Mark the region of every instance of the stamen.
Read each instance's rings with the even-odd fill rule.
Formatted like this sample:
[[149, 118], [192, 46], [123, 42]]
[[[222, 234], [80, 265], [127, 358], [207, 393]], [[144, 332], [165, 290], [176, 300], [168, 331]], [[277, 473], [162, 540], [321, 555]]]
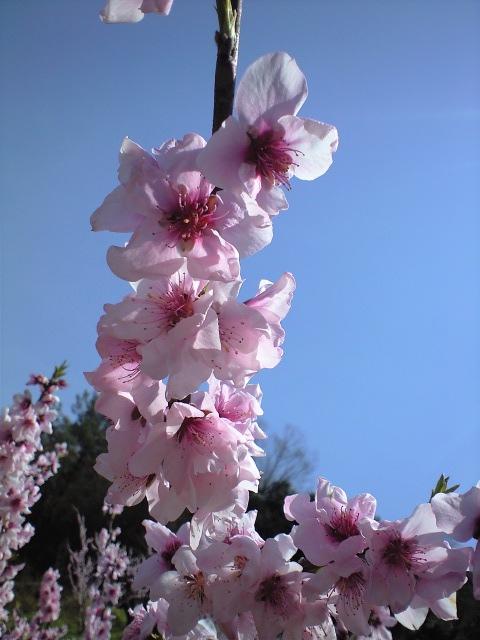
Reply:
[[187, 586], [188, 596], [189, 598], [198, 600], [202, 603], [205, 598], [205, 593], [204, 589], [205, 585], [205, 581], [202, 571], [194, 575], [186, 576], [185, 581]]
[[172, 562], [172, 558], [175, 554], [177, 550], [181, 547], [181, 543], [179, 539], [175, 537], [172, 541], [169, 542], [163, 552], [160, 554], [162, 559], [165, 561], [172, 571], [175, 568]]
[[325, 523], [324, 527], [328, 536], [332, 542], [337, 542], [339, 543], [353, 536], [356, 536], [360, 534], [357, 524], [359, 515], [343, 507], [342, 507], [339, 512], [335, 509], [329, 523]]
[[404, 539], [398, 531], [391, 531], [390, 538], [383, 549], [382, 558], [387, 565], [393, 568], [399, 568], [405, 570], [410, 570], [419, 564], [426, 561], [423, 555], [423, 549], [416, 543], [415, 539]]
[[255, 595], [255, 600], [266, 603], [279, 615], [286, 617], [292, 611], [294, 604], [291, 593], [287, 585], [284, 581], [282, 576], [276, 574], [262, 581]]
[[177, 207], [174, 211], [167, 214], [167, 221], [169, 222], [168, 231], [172, 234], [173, 238], [174, 246], [180, 241], [187, 242], [194, 241], [202, 236], [205, 231], [215, 227], [215, 223], [219, 218], [214, 216], [218, 203], [218, 198], [214, 193], [207, 196], [188, 192], [185, 187], [178, 189], [178, 202]]
[[247, 133], [250, 140], [250, 145], [246, 156], [245, 161], [256, 166], [257, 175], [263, 178], [273, 186], [280, 185], [289, 189], [291, 188], [289, 176], [289, 172], [292, 166], [299, 166], [294, 161], [293, 156], [304, 155], [299, 151], [287, 146], [280, 132], [272, 130], [268, 130], [260, 134], [256, 134], [252, 131]]

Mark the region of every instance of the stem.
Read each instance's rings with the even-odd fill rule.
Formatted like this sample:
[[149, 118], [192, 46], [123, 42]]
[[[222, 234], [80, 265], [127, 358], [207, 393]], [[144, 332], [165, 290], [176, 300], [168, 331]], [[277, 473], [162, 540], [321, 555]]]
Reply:
[[217, 45], [217, 54], [215, 74], [214, 101], [214, 108], [212, 133], [219, 129], [222, 123], [232, 114], [237, 66], [240, 26], [243, 0], [216, 0], [216, 6], [219, 24], [219, 28], [215, 35], [215, 41]]

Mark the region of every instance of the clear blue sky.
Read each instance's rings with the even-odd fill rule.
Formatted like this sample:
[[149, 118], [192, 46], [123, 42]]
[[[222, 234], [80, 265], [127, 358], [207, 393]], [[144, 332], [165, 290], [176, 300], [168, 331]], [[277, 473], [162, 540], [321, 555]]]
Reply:
[[[244, 263], [245, 295], [253, 292], [260, 277], [274, 279], [286, 269], [294, 273], [299, 284], [287, 328], [286, 353], [280, 366], [259, 376], [265, 395], [265, 417], [270, 430], [291, 423], [303, 429], [305, 448], [314, 455], [315, 470], [351, 492], [370, 491], [378, 497], [383, 517], [402, 517], [427, 496], [439, 472], [449, 473], [466, 488], [479, 478], [480, 292], [480, 39], [480, 2], [463, 0], [329, 1], [245, 0], [239, 70], [265, 52], [284, 49], [295, 57], [308, 78], [310, 93], [302, 114], [338, 125], [341, 143], [330, 172], [315, 183], [294, 182], [289, 211], [276, 218], [274, 244]], [[2, 294], [1, 401], [4, 405], [32, 371], [48, 371], [66, 357], [71, 387], [64, 395], [66, 407], [86, 385], [81, 372], [96, 367], [95, 326], [104, 302], [117, 302], [128, 289], [106, 269], [105, 249], [121, 238], [89, 231], [89, 215], [116, 183], [117, 153], [124, 134], [148, 148], [192, 130], [208, 136], [211, 122], [215, 19], [212, 0], [176, 0], [170, 18], [150, 16], [137, 25], [102, 25], [97, 16], [103, 0], [1, 0], [1, 32]]]

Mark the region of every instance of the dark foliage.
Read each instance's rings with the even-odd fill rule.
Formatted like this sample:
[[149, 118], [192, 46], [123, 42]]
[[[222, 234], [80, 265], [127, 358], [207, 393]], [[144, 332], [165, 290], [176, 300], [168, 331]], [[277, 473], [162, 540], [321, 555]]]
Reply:
[[279, 533], [289, 533], [292, 527], [292, 523], [287, 520], [284, 515], [283, 509], [284, 497], [295, 492], [289, 480], [284, 480], [277, 480], [268, 485], [264, 485], [262, 491], [257, 494], [251, 494], [249, 504], [249, 509], [257, 509], [258, 513], [256, 523], [256, 527], [259, 533], [263, 538], [272, 537]]

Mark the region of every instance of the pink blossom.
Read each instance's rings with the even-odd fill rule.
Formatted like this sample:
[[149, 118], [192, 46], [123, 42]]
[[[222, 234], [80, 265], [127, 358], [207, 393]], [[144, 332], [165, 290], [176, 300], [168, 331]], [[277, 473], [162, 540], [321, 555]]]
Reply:
[[297, 615], [301, 608], [302, 566], [290, 560], [296, 551], [291, 537], [285, 534], [280, 534], [273, 538], [267, 540], [262, 548], [259, 560], [255, 569], [256, 586], [251, 597], [251, 609], [260, 640], [274, 640], [288, 624], [290, 618]]
[[397, 621], [394, 617], [390, 615], [390, 610], [386, 607], [373, 607], [368, 618], [368, 622], [370, 629], [370, 633], [364, 636], [358, 636], [357, 640], [392, 640], [392, 635], [389, 629], [395, 625]]
[[243, 536], [252, 539], [258, 547], [263, 546], [264, 541], [255, 529], [255, 523], [258, 511], [254, 510], [245, 513], [241, 506], [235, 505], [233, 508], [222, 512], [211, 513], [208, 520], [205, 524], [202, 534], [202, 539], [199, 546], [203, 548], [215, 541], [230, 545], [233, 539], [237, 536]]
[[[308, 602], [303, 597], [299, 611], [288, 620], [282, 635], [283, 640], [336, 640], [337, 638], [327, 599], [316, 599], [312, 602]], [[302, 593], [309, 580], [308, 574], [305, 574], [302, 587]]]
[[225, 541], [213, 541], [207, 547], [197, 550], [196, 554], [198, 566], [209, 579], [209, 592], [212, 603], [212, 613], [215, 619], [222, 623], [229, 623], [237, 614], [249, 611], [250, 599], [244, 595], [250, 593], [257, 581], [255, 568], [259, 561], [261, 552], [261, 548], [251, 536], [238, 534], [233, 536]]
[[102, 361], [98, 368], [92, 372], [88, 372], [84, 374], [89, 383], [98, 391], [114, 391], [118, 390], [131, 391], [134, 386], [141, 384], [142, 378], [140, 367], [142, 358], [138, 351], [139, 341], [119, 339], [108, 333], [104, 327], [100, 326], [99, 330], [100, 334], [97, 340], [96, 346]]
[[133, 585], [133, 589], [138, 589], [148, 587], [151, 600], [157, 600], [160, 596], [158, 589], [158, 580], [162, 574], [168, 571], [174, 570], [172, 559], [177, 550], [183, 545], [188, 545], [189, 541], [189, 523], [182, 525], [176, 534], [166, 527], [156, 522], [149, 520], [144, 520], [143, 524], [146, 530], [146, 534], [145, 538], [148, 545], [157, 552], [141, 563], [137, 571]]
[[312, 503], [307, 493], [288, 496], [285, 500], [285, 514], [288, 519], [296, 521], [300, 524], [292, 529], [292, 537], [295, 543], [303, 552], [308, 560], [319, 567], [334, 562], [346, 563], [351, 559], [355, 564], [357, 555], [365, 550], [368, 543], [362, 530], [372, 525], [375, 513], [376, 503], [375, 498], [369, 494], [364, 494], [348, 499], [343, 490], [330, 484], [326, 479], [319, 477], [315, 499]]
[[476, 547], [472, 559], [472, 569], [474, 597], [480, 600], [480, 542], [478, 542], [480, 538], [480, 482], [464, 494], [451, 493], [445, 494], [439, 493], [432, 498], [431, 505], [439, 528], [449, 534], [457, 541], [466, 542], [472, 538], [477, 540]]
[[439, 618], [443, 620], [453, 620], [457, 619], [456, 593], [454, 592], [449, 597], [441, 598], [435, 601], [427, 601], [422, 597], [415, 595], [408, 607], [403, 611], [395, 614], [395, 618], [405, 627], [412, 630], [418, 630], [424, 623], [428, 613], [429, 609]]
[[246, 194], [240, 197], [224, 190], [218, 193], [196, 168], [196, 157], [205, 144], [204, 139], [196, 134], [187, 134], [181, 141], [169, 141], [156, 150], [154, 158], [127, 138], [121, 148], [119, 178], [121, 183], [94, 213], [91, 219], [93, 230], [134, 231], [125, 248], [111, 247], [106, 258], [114, 274], [131, 281], [172, 274], [184, 264], [193, 277], [229, 282], [239, 278], [239, 255], [249, 255], [258, 251], [272, 240], [272, 228], [269, 216]]
[[[53, 393], [59, 388], [64, 386], [59, 372], [65, 369], [59, 366], [50, 379], [40, 374], [32, 375], [28, 383], [39, 387], [39, 399], [34, 401], [29, 391], [14, 396], [12, 406], [0, 414], [0, 633], [2, 621], [8, 620], [9, 613], [5, 606], [14, 598], [14, 579], [23, 566], [11, 564], [14, 553], [23, 547], [30, 540], [34, 533], [34, 527], [25, 519], [40, 496], [40, 487], [59, 469], [59, 459], [66, 454], [66, 443], [56, 445], [52, 451], [43, 451], [42, 433], [52, 433], [52, 423], [57, 415], [54, 406], [57, 400]], [[47, 572], [41, 592], [42, 598], [39, 617], [55, 616], [57, 611], [56, 596], [60, 594], [56, 584], [52, 582], [53, 574]], [[51, 589], [51, 608], [47, 614], [47, 601], [46, 592]], [[54, 637], [60, 637], [61, 630], [57, 630]], [[25, 623], [30, 630], [30, 622]], [[33, 619], [31, 624], [38, 624]]]
[[169, 399], [182, 399], [192, 392], [213, 373], [218, 380], [231, 381], [236, 386], [244, 386], [252, 375], [261, 369], [274, 367], [281, 360], [284, 332], [280, 323], [290, 308], [295, 282], [291, 274], [283, 274], [276, 283], [262, 282], [260, 292], [253, 298], [242, 304], [233, 298], [240, 283], [212, 283], [192, 278], [182, 270], [172, 276], [139, 281], [135, 292], [116, 305], [105, 305], [106, 314], [100, 319], [97, 346], [103, 361], [95, 372], [85, 374], [87, 379], [99, 391], [123, 390], [130, 393], [152, 378], [159, 380], [168, 376], [167, 395]]
[[101, 475], [111, 481], [106, 498], [109, 503], [126, 505], [130, 506], [139, 503], [145, 496], [147, 489], [155, 491], [154, 482], [156, 477], [152, 474], [138, 475], [131, 472], [130, 467], [130, 462], [136, 452], [141, 449], [147, 437], [146, 431], [139, 422], [131, 421], [129, 428], [117, 428], [111, 425], [107, 430], [108, 452], [98, 455], [94, 469]]
[[166, 413], [166, 420], [164, 424], [152, 427], [143, 445], [133, 457], [129, 465], [130, 470], [137, 476], [159, 475], [169, 485], [167, 497], [160, 481], [159, 486], [161, 491], [157, 500], [151, 499], [151, 514], [160, 521], [164, 520], [163, 503], [169, 504], [169, 498], [175, 501], [181, 512], [185, 507], [194, 513], [199, 510], [205, 513], [223, 510], [233, 506], [237, 489], [241, 486], [255, 491], [258, 485], [259, 473], [245, 443], [245, 439], [229, 420], [220, 418], [216, 413], [212, 400], [207, 394], [199, 392], [192, 397], [192, 404], [174, 402]]
[[159, 580], [159, 590], [164, 598], [169, 602], [167, 617], [168, 626], [174, 636], [185, 634], [192, 630], [203, 617], [209, 612], [210, 604], [206, 577], [198, 566], [194, 554], [186, 547], [181, 547], [172, 558], [177, 571], [170, 571], [163, 573]]
[[207, 619], [200, 620], [187, 634], [177, 635], [172, 635], [169, 625], [167, 621], [169, 605], [165, 599], [161, 598], [154, 602], [148, 602], [145, 609], [142, 605], [139, 605], [129, 612], [133, 619], [124, 632], [121, 640], [145, 640], [149, 638], [155, 627], [165, 640], [217, 640], [217, 634], [214, 625]]
[[164, 421], [164, 412], [167, 407], [166, 393], [166, 387], [161, 381], [144, 379], [144, 385], [133, 387], [130, 393], [123, 391], [105, 391], [100, 394], [95, 405], [96, 411], [102, 414], [121, 427], [125, 424], [128, 425], [132, 421], [140, 420], [143, 425], [147, 422], [154, 424]]
[[272, 368], [277, 365], [283, 354], [281, 347], [284, 335], [280, 322], [286, 315], [290, 307], [295, 287], [295, 280], [291, 274], [285, 272], [275, 284], [262, 281], [258, 295], [242, 304], [234, 300], [228, 300], [221, 305], [216, 305], [220, 343], [220, 349], [204, 349], [206, 360], [211, 362], [215, 377], [220, 380], [231, 380], [235, 386], [243, 387], [251, 376], [263, 368]]
[[307, 586], [311, 594], [328, 594], [329, 601], [334, 607], [339, 618], [350, 632], [360, 635], [367, 635], [370, 631], [368, 622], [371, 609], [369, 598], [370, 571], [368, 565], [358, 557], [344, 562], [339, 561], [323, 567], [311, 577]]
[[[130, 375], [137, 376], [141, 369], [156, 379], [169, 378], [167, 385], [169, 396], [182, 399], [210, 375], [211, 369], [198, 355], [199, 351], [206, 344], [218, 344], [217, 316], [212, 307], [214, 291], [205, 280], [193, 280], [184, 270], [169, 277], [158, 277], [154, 280], [143, 280], [138, 283], [137, 290], [118, 304], [105, 306], [106, 313], [101, 322], [121, 345], [136, 345], [130, 349], [124, 348], [124, 353], [131, 354], [132, 364], [121, 363], [122, 370], [111, 368], [110, 378], [114, 378], [114, 386], [118, 389], [120, 379], [127, 388]], [[96, 382], [98, 388], [98, 373], [94, 380], [90, 374], [89, 382]], [[137, 383], [134, 377], [130, 386]], [[126, 367], [126, 373], [121, 373]]]
[[43, 575], [40, 587], [39, 606], [38, 614], [35, 618], [38, 623], [45, 624], [55, 621], [60, 617], [60, 601], [62, 588], [58, 583], [60, 576], [59, 571], [49, 568]]
[[[214, 397], [215, 407], [220, 417], [228, 419], [238, 426], [245, 424], [252, 430], [254, 424], [259, 429], [256, 423], [257, 418], [263, 414], [261, 407], [261, 403], [262, 393], [259, 385], [253, 384], [247, 385], [242, 389], [238, 389], [229, 383], [221, 382], [217, 380], [213, 375], [209, 380], [209, 394]], [[262, 436], [265, 437], [262, 431]]]
[[296, 115], [307, 97], [307, 86], [305, 78], [292, 57], [285, 53], [273, 53], [261, 57], [249, 67], [239, 84], [235, 99], [235, 109], [239, 118], [229, 117], [212, 137], [199, 157], [199, 165], [204, 175], [217, 186], [237, 192], [245, 191], [257, 200], [260, 206], [271, 215], [288, 206], [279, 185], [289, 188], [291, 175], [296, 175], [299, 179], [311, 180], [320, 176], [327, 171], [332, 161], [332, 153], [337, 149], [338, 139], [336, 128], [314, 120], [300, 118]]
[[145, 13], [157, 13], [163, 15], [168, 15], [173, 4], [173, 0], [107, 0], [106, 4], [100, 15], [101, 20], [106, 23], [126, 23], [137, 22], [143, 19]]
[[377, 530], [372, 532], [369, 541], [369, 549], [366, 555], [369, 564], [372, 568], [372, 575], [370, 595], [374, 604], [388, 604], [394, 613], [404, 610], [411, 602], [415, 594], [432, 602], [448, 596], [462, 586], [466, 580], [465, 573], [470, 561], [470, 549], [450, 549], [438, 527], [430, 504], [423, 504], [418, 506], [410, 517], [400, 521], [380, 523]]

